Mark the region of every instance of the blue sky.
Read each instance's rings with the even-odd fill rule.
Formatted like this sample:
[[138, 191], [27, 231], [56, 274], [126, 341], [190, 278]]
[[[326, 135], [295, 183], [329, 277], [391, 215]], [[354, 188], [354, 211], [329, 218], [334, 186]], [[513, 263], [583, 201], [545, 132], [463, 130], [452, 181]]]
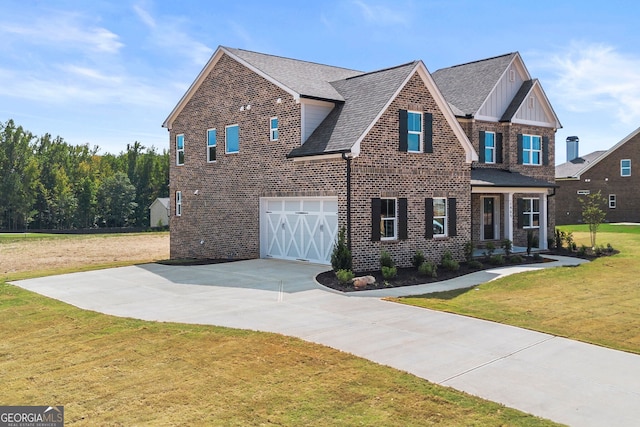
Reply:
[[540, 80], [563, 126], [557, 133], [556, 163], [565, 162], [565, 137], [578, 134], [581, 154], [610, 147], [640, 126], [640, 30], [638, 26], [640, 3], [624, 1], [536, 1], [376, 0], [270, 1], [189, 0], [173, 1], [149, 0], [3, 0], [0, 18], [0, 122], [11, 118], [37, 135], [49, 133], [63, 137], [68, 143], [98, 145], [103, 152], [119, 153], [134, 141], [160, 149], [168, 148], [168, 132], [160, 126], [219, 44], [244, 49], [368, 71], [421, 59], [432, 72], [440, 68], [519, 50], [532, 76]]

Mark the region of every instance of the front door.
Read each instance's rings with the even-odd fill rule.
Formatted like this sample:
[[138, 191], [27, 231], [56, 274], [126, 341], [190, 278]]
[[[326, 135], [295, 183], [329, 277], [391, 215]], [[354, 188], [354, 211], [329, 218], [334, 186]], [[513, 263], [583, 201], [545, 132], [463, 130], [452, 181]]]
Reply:
[[482, 220], [483, 233], [482, 240], [492, 240], [496, 239], [495, 230], [495, 199], [492, 197], [484, 197], [483, 200], [483, 213]]

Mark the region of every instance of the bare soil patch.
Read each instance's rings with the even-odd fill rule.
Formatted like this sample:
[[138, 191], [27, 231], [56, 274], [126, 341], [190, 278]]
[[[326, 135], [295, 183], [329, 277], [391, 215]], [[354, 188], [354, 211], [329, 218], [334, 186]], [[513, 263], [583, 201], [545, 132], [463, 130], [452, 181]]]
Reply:
[[53, 271], [59, 269], [71, 269], [77, 267], [105, 265], [116, 265], [120, 263], [133, 263], [152, 262], [169, 258], [169, 233], [165, 232], [151, 233], [88, 235], [66, 235], [54, 238], [28, 239], [17, 241], [0, 242], [0, 275], [5, 275], [39, 271]]

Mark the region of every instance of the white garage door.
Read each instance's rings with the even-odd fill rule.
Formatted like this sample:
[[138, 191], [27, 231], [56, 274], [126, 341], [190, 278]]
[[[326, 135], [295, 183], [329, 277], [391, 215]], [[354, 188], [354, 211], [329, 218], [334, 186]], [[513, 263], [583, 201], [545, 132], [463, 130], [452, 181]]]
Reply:
[[261, 241], [261, 256], [294, 260], [303, 260], [315, 263], [330, 264], [331, 255], [338, 230], [338, 203], [337, 198], [262, 198], [260, 203]]

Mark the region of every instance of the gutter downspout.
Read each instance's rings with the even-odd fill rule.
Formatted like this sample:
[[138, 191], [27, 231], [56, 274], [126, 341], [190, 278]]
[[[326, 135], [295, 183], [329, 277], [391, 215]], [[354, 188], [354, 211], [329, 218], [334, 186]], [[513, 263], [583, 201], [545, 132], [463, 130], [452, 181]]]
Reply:
[[347, 215], [347, 246], [350, 252], [352, 248], [351, 243], [351, 162], [352, 158], [349, 154], [351, 153], [342, 152], [342, 159], [346, 161], [346, 183], [347, 199], [346, 203]]

